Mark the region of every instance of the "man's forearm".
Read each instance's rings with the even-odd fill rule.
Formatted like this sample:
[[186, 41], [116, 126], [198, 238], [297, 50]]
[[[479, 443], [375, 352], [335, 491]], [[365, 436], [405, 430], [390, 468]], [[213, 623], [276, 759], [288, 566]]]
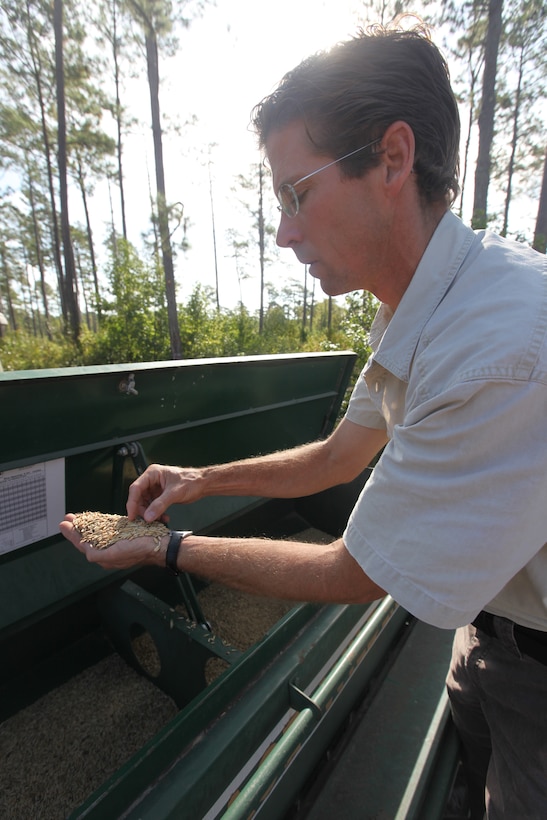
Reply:
[[169, 567], [173, 568], [175, 558], [177, 569], [245, 592], [295, 601], [313, 601], [329, 603], [365, 603], [384, 596], [385, 592], [368, 577], [346, 548], [342, 538], [328, 544], [309, 543], [258, 538], [236, 538], [210, 537], [190, 534], [172, 543], [172, 535], [162, 535], [159, 543], [150, 534], [113, 543], [106, 549], [96, 549], [83, 539], [74, 525], [75, 514], [69, 513], [60, 524], [61, 533], [91, 562], [110, 570], [122, 570], [150, 564], [166, 569], [168, 546], [176, 546], [175, 555], [170, 554]]
[[[251, 538], [247, 539], [189, 536], [181, 543], [177, 563], [178, 569], [248, 593], [294, 601], [313, 601], [331, 603], [366, 603], [384, 596], [385, 592], [366, 575], [347, 551], [341, 538], [330, 544], [313, 544]], [[154, 560], [163, 564], [163, 558], [159, 554]]]
[[202, 468], [202, 476], [204, 495], [208, 496], [223, 495], [252, 495], [271, 498], [292, 498], [317, 492], [329, 486], [330, 478], [323, 468], [325, 457], [322, 442], [316, 442], [294, 449], [251, 459]]
[[353, 479], [366, 467], [385, 442], [384, 432], [369, 430], [343, 422], [331, 437], [323, 441], [314, 442], [285, 451], [251, 459], [203, 468], [201, 472], [203, 495], [252, 495], [270, 498], [293, 498], [312, 494]]

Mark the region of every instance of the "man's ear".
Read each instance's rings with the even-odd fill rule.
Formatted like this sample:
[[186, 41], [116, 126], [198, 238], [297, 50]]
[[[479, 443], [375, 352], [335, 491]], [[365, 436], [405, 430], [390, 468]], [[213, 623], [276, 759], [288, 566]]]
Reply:
[[384, 133], [381, 144], [383, 162], [386, 170], [385, 182], [389, 187], [392, 195], [397, 195], [412, 172], [414, 163], [415, 151], [415, 140], [412, 128], [405, 121], [396, 121], [389, 126]]

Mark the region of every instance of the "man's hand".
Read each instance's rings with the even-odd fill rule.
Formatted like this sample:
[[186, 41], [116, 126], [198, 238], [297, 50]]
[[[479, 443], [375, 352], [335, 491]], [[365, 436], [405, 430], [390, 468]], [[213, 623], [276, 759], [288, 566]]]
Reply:
[[164, 465], [153, 464], [148, 467], [143, 474], [132, 483], [129, 489], [127, 505], [127, 514], [130, 521], [140, 517], [149, 522], [156, 520], [168, 520], [163, 514], [168, 507], [175, 503], [191, 503], [202, 497], [202, 474], [200, 470], [191, 468], [181, 468]]
[[91, 563], [96, 563], [105, 569], [113, 570], [128, 569], [138, 565], [151, 564], [157, 564], [161, 566], [165, 565], [165, 557], [169, 535], [162, 537], [158, 548], [152, 536], [145, 536], [128, 540], [121, 540], [104, 549], [93, 548], [90, 544], [83, 540], [73, 524], [74, 514], [68, 513], [60, 525], [60, 531], [87, 559]]

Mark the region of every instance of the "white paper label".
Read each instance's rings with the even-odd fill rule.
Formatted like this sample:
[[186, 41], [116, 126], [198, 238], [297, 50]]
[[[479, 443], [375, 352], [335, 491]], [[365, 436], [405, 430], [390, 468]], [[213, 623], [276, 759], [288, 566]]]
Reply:
[[8, 471], [0, 472], [0, 555], [48, 537], [59, 532], [59, 523], [65, 515], [65, 460], [62, 458]]

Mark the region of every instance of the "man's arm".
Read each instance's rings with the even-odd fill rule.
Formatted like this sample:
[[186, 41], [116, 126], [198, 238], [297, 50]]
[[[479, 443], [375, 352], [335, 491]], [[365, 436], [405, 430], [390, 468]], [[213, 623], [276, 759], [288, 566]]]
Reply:
[[294, 498], [312, 494], [336, 485], [351, 481], [366, 467], [387, 441], [385, 431], [360, 426], [344, 418], [328, 439], [270, 455], [202, 468], [183, 468], [152, 464], [130, 487], [127, 508], [128, 517], [132, 520], [139, 516], [148, 521], [159, 519], [168, 507], [175, 503], [190, 503], [207, 496], [233, 495], [238, 496], [250, 495], [268, 498]]
[[[251, 495], [288, 498], [308, 495], [352, 480], [367, 466], [387, 440], [383, 431], [359, 426], [345, 419], [328, 439], [279, 453], [232, 463], [197, 469], [152, 465], [131, 485], [127, 507], [129, 518], [139, 516], [156, 521], [172, 503], [189, 503], [205, 496], [222, 495]], [[342, 539], [326, 545], [277, 540], [210, 537], [192, 535], [182, 541], [177, 562], [179, 569], [251, 593], [297, 601], [313, 601], [347, 603], [365, 603], [384, 596], [385, 592], [367, 577], [347, 550]], [[61, 524], [61, 532], [93, 563], [97, 563], [107, 569], [124, 569], [147, 564], [164, 565], [169, 536], [163, 536], [158, 549], [150, 536], [118, 542], [105, 550], [94, 549], [80, 538], [72, 523], [74, 515], [68, 514]]]
[[[348, 552], [342, 539], [327, 545], [254, 538], [245, 539], [201, 536], [192, 535], [183, 540], [179, 550], [177, 564], [179, 569], [248, 593], [297, 601], [313, 601], [329, 603], [365, 603], [384, 596], [385, 592], [368, 577]], [[69, 514], [61, 524], [61, 532], [93, 563], [97, 563], [107, 569], [126, 569], [139, 565], [156, 565], [164, 568], [169, 537], [164, 535], [157, 549], [152, 537], [147, 536], [127, 541], [120, 541], [104, 550], [94, 549], [82, 541], [72, 522], [74, 516]]]
[[190, 536], [182, 542], [178, 559], [178, 568], [240, 590], [246, 592], [296, 601], [315, 601], [325, 603], [367, 603], [387, 594], [367, 576], [347, 550], [341, 538], [330, 544], [314, 544], [286, 541], [270, 541], [263, 539], [235, 539], [213, 538], [205, 540], [199, 537]]

